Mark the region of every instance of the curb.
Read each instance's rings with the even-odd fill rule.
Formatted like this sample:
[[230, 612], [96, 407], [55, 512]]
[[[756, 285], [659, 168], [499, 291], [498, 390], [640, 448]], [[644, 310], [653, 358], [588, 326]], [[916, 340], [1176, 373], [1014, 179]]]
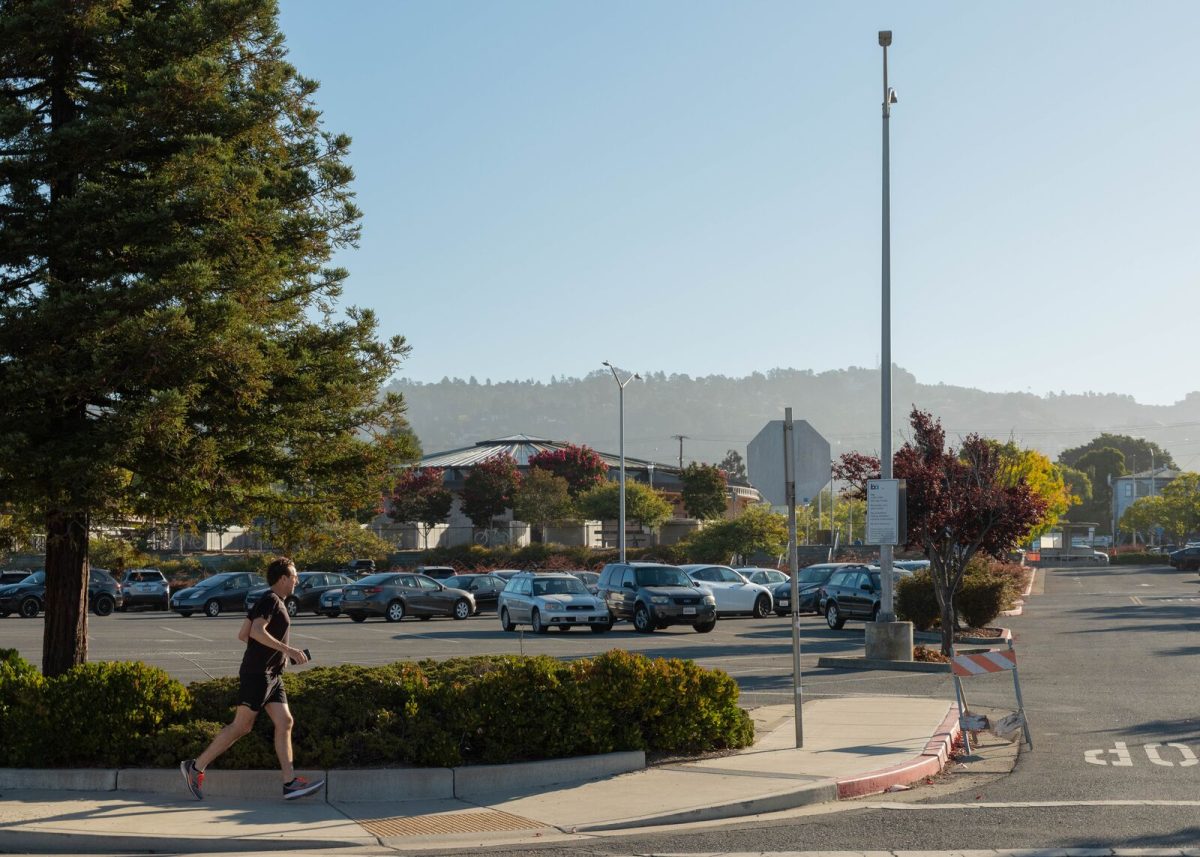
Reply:
[[957, 705], [952, 704], [949, 711], [935, 733], [927, 743], [922, 755], [906, 762], [860, 776], [837, 780], [837, 796], [839, 800], [858, 797], [882, 792], [892, 785], [905, 785], [941, 772], [949, 758], [953, 743], [960, 731]]
[[845, 669], [869, 669], [929, 673], [950, 673], [949, 663], [933, 663], [913, 661], [893, 661], [887, 660], [850, 657], [823, 656], [818, 659], [817, 666], [822, 667]]
[[668, 813], [663, 815], [621, 820], [574, 827], [571, 831], [582, 833], [637, 829], [643, 827], [663, 826], [735, 818], [780, 811], [816, 804], [836, 801], [840, 797], [838, 781], [831, 779], [821, 779], [790, 791], [714, 806], [704, 806]]
[[[311, 779], [325, 778], [327, 784], [320, 797], [324, 803], [408, 800], [471, 799], [485, 792], [493, 794], [499, 791], [515, 796], [551, 786], [572, 784], [645, 769], [645, 754], [641, 750], [509, 764], [464, 766], [453, 768], [403, 768], [331, 770], [296, 770]], [[0, 768], [0, 789], [60, 791], [123, 792], [178, 795], [185, 791], [177, 769], [38, 769]], [[205, 794], [215, 797], [279, 798], [279, 770], [223, 770], [205, 783]]]
[[355, 840], [341, 839], [265, 838], [236, 838], [214, 837], [205, 839], [124, 833], [116, 835], [19, 830], [0, 831], [0, 852], [20, 854], [123, 854], [131, 852], [153, 854], [239, 853], [278, 852], [377, 847], [380, 840], [367, 834]]
[[[1000, 628], [1002, 634], [998, 637], [962, 637], [956, 640], [956, 644], [962, 644], [975, 646], [982, 645], [997, 645], [1011, 640], [1013, 636], [1011, 630], [1006, 628]], [[941, 642], [941, 633], [914, 631], [914, 641], [929, 642]]]

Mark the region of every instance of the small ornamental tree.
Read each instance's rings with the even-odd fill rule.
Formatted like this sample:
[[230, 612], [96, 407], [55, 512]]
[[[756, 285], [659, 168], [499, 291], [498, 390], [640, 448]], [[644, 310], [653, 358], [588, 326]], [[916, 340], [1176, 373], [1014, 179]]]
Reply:
[[[626, 518], [654, 530], [671, 516], [672, 505], [657, 489], [626, 480]], [[581, 495], [579, 502], [580, 510], [587, 518], [595, 520], [619, 520], [619, 482], [607, 482]]]
[[544, 539], [545, 527], [549, 524], [570, 519], [576, 516], [575, 504], [570, 495], [567, 480], [541, 468], [531, 468], [523, 477], [514, 497], [514, 513], [518, 519], [538, 525], [540, 529], [540, 536]]
[[[969, 561], [979, 552], [1003, 559], [1024, 535], [1037, 526], [1045, 512], [1047, 502], [1023, 481], [1006, 485], [1006, 471], [994, 445], [976, 434], [967, 435], [959, 449], [945, 446], [945, 435], [940, 423], [929, 414], [914, 408], [909, 418], [914, 437], [893, 456], [893, 476], [906, 481], [907, 497], [908, 546], [920, 546], [929, 562], [941, 617], [942, 653], [951, 656], [957, 620], [953, 601]], [[879, 461], [875, 457], [852, 453], [843, 455], [835, 469], [835, 477], [852, 484], [857, 495], [865, 498], [867, 480], [879, 478]]]
[[730, 479], [737, 479], [745, 482], [748, 478], [744, 460], [741, 454], [737, 450], [729, 449], [724, 458], [717, 466], [726, 473]]
[[403, 471], [398, 479], [391, 500], [389, 515], [394, 521], [419, 523], [422, 527], [423, 542], [427, 548], [428, 531], [431, 527], [448, 519], [453, 503], [453, 493], [444, 487], [444, 470], [440, 468], [411, 468]]
[[586, 446], [568, 445], [561, 449], [545, 450], [530, 457], [529, 462], [530, 467], [546, 471], [565, 480], [572, 499], [590, 489], [605, 482], [608, 468], [601, 456], [592, 449]]
[[688, 537], [685, 542], [686, 554], [695, 562], [732, 562], [736, 556], [746, 560], [755, 553], [764, 553], [774, 556], [783, 552], [786, 548], [788, 537], [787, 521], [783, 515], [773, 512], [767, 504], [748, 507], [738, 518], [714, 522]]
[[726, 507], [726, 491], [727, 481], [725, 473], [717, 466], [693, 462], [685, 467], [681, 472], [682, 490], [682, 499], [685, 510], [690, 517], [701, 519], [714, 519], [723, 517]]
[[514, 496], [522, 480], [516, 462], [510, 455], [504, 454], [486, 459], [474, 466], [464, 482], [462, 512], [479, 528], [490, 526], [493, 519], [512, 507]]
[[1167, 538], [1174, 544], [1182, 545], [1200, 526], [1200, 473], [1182, 473], [1161, 489], [1160, 495], [1138, 498], [1124, 512], [1119, 523], [1122, 528], [1145, 533], [1153, 532], [1157, 528], [1161, 528]]

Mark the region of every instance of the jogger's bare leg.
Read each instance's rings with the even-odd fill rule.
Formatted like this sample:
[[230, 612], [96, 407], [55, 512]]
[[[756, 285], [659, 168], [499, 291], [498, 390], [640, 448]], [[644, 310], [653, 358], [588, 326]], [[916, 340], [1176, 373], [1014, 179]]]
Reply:
[[294, 776], [292, 746], [291, 739], [292, 729], [294, 721], [287, 703], [267, 703], [265, 707], [274, 724], [274, 744], [277, 756], [279, 761], [284, 784], [290, 783]]
[[236, 711], [234, 720], [223, 728], [214, 739], [206, 750], [196, 758], [195, 763], [197, 768], [202, 771], [238, 740], [250, 732], [257, 716], [257, 712], [244, 705], [238, 705]]

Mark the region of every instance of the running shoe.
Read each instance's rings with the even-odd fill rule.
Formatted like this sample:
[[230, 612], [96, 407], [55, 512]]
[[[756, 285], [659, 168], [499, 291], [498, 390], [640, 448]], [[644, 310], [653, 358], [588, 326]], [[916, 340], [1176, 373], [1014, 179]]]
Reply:
[[191, 794], [198, 800], [203, 799], [202, 788], [205, 774], [196, 767], [194, 759], [180, 762], [180, 771]]
[[285, 800], [292, 800], [312, 794], [318, 791], [323, 787], [325, 780], [321, 779], [314, 782], [310, 782], [306, 779], [302, 777], [296, 777], [290, 782], [283, 785], [283, 796]]

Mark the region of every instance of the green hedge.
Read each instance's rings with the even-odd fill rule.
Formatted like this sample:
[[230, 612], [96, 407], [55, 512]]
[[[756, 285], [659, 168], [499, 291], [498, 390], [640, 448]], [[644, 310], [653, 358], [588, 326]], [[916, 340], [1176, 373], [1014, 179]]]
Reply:
[[[677, 659], [653, 659], [616, 650], [597, 657], [565, 663], [547, 656], [490, 656], [374, 666], [319, 667], [283, 678], [295, 720], [293, 743], [296, 765], [309, 768], [345, 768], [410, 765], [433, 766], [520, 761], [639, 749], [649, 752], [682, 753], [748, 746], [754, 738], [750, 716], [737, 706], [738, 686], [727, 674]], [[199, 753], [231, 718], [236, 702], [237, 678], [218, 678], [184, 687], [161, 670], [135, 661], [87, 664], [49, 681], [11, 650], [0, 650], [0, 757], [8, 767], [167, 766]], [[262, 715], [251, 732], [217, 760], [220, 768], [275, 768], [270, 717]]]
[[[969, 627], [985, 627], [997, 618], [1001, 612], [1011, 607], [1021, 595], [1029, 571], [1020, 565], [977, 556], [969, 562], [960, 586], [955, 595], [955, 606], [959, 619]], [[940, 625], [940, 613], [930, 572], [924, 570], [898, 580], [896, 591], [896, 610], [899, 618], [912, 622], [916, 630], [924, 631]]]
[[1155, 554], [1144, 552], [1123, 552], [1110, 555], [1110, 564], [1121, 565], [1169, 565], [1169, 556], [1165, 554]]

